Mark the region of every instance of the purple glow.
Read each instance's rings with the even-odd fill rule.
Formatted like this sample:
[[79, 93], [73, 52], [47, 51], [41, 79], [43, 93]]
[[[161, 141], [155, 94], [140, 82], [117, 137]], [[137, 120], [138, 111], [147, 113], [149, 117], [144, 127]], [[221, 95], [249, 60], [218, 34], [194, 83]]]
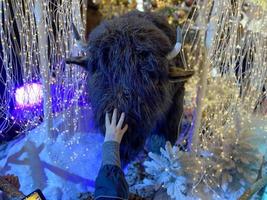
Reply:
[[[43, 108], [44, 104], [43, 98], [44, 96], [42, 85], [39, 81], [38, 83], [27, 83], [20, 87], [16, 89], [14, 94], [15, 100], [15, 104], [14, 109], [11, 110], [12, 115], [16, 120], [25, 121], [31, 120], [36, 117], [42, 118], [44, 114]], [[52, 113], [59, 113], [69, 108], [74, 105], [78, 105], [80, 107], [86, 106], [90, 106], [90, 102], [86, 93], [87, 92], [83, 92], [77, 97], [77, 93], [74, 87], [67, 86], [63, 86], [59, 84], [50, 84], [50, 93], [52, 108]]]
[[38, 83], [28, 83], [30, 84], [26, 84], [16, 90], [15, 95], [16, 102], [17, 106], [22, 107], [32, 107], [37, 105], [41, 103], [43, 98], [43, 94], [42, 85]]

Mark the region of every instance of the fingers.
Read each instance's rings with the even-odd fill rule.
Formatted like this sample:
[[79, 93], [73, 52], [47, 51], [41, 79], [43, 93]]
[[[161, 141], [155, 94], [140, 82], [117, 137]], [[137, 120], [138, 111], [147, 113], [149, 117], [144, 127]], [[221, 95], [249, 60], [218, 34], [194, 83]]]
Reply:
[[106, 111], [105, 120], [105, 125], [106, 127], [110, 126], [110, 121], [108, 113]]
[[126, 132], [128, 128], [128, 124], [126, 124], [122, 130], [121, 129], [122, 135]]
[[[121, 129], [122, 126], [125, 119], [125, 114], [124, 112], [122, 113], [118, 122], [117, 124], [117, 109], [114, 109], [113, 112], [111, 122], [110, 121], [108, 113], [106, 113], [105, 118], [105, 123], [106, 127], [107, 127], [111, 125], [117, 128], [117, 129]], [[128, 125], [125, 125], [123, 129], [122, 130], [126, 129], [125, 130], [125, 133], [128, 128]]]
[[122, 113], [121, 115], [118, 123], [117, 126], [118, 129], [121, 129], [123, 123], [125, 118], [125, 113]]
[[117, 116], [117, 109], [114, 109], [113, 111], [112, 120], [111, 124], [115, 126], [116, 126]]

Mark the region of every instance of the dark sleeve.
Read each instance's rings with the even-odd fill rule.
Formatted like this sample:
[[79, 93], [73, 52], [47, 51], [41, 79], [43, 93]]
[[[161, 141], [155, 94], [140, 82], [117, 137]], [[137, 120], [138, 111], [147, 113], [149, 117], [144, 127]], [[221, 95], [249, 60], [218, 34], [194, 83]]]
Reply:
[[120, 167], [119, 167], [115, 165], [103, 165], [100, 170], [95, 183], [95, 195], [94, 193], [95, 200], [101, 200], [128, 199], [129, 192], [129, 188], [124, 176], [124, 174]]
[[129, 192], [129, 188], [127, 182], [126, 182], [124, 174], [121, 168], [119, 149], [120, 146], [119, 143], [112, 141], [108, 141], [103, 144], [102, 151], [102, 159], [103, 159], [101, 168], [96, 179], [95, 184], [95, 193], [94, 195], [95, 199], [99, 200], [124, 199], [128, 199]]
[[119, 167], [119, 168], [121, 167], [120, 156], [119, 149], [120, 151], [120, 144], [118, 142], [112, 141], [106, 141], [108, 142], [104, 142], [102, 149], [102, 165], [115, 165]]

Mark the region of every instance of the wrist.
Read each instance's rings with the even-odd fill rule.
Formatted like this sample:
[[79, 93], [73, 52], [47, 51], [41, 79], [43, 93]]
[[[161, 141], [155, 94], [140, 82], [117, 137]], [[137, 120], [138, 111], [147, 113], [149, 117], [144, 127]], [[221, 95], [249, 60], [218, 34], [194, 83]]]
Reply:
[[117, 141], [113, 140], [108, 140], [103, 142], [105, 143], [102, 145], [119, 145], [121, 144]]
[[120, 144], [121, 140], [121, 139], [114, 135], [112, 135], [106, 134], [104, 140], [104, 142], [109, 142], [107, 141], [116, 142]]

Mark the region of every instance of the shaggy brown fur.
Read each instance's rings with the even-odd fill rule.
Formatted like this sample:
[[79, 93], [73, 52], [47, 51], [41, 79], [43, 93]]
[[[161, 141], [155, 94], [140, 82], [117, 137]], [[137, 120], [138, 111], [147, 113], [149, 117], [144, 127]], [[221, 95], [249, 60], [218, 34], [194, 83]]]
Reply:
[[[96, 125], [105, 133], [104, 121], [105, 117], [105, 112], [111, 112], [114, 108], [118, 108], [119, 112], [125, 112], [127, 116], [125, 122], [130, 126], [122, 141], [121, 150], [121, 157], [124, 164], [134, 159], [137, 154], [143, 149], [146, 139], [152, 134], [160, 135], [164, 140], [168, 140], [174, 143], [177, 138], [179, 124], [183, 110], [184, 82], [176, 83], [170, 82], [170, 67], [174, 66], [178, 59], [168, 60], [167, 55], [173, 48], [176, 42], [176, 30], [168, 24], [164, 17], [158, 15], [153, 13], [143, 13], [134, 11], [120, 17], [103, 22], [91, 32], [87, 50], [88, 58], [69, 59], [67, 63], [86, 64], [85, 67], [89, 73], [88, 83], [91, 102], [94, 113]], [[179, 79], [175, 69], [172, 78]], [[186, 79], [190, 77], [187, 73]]]

